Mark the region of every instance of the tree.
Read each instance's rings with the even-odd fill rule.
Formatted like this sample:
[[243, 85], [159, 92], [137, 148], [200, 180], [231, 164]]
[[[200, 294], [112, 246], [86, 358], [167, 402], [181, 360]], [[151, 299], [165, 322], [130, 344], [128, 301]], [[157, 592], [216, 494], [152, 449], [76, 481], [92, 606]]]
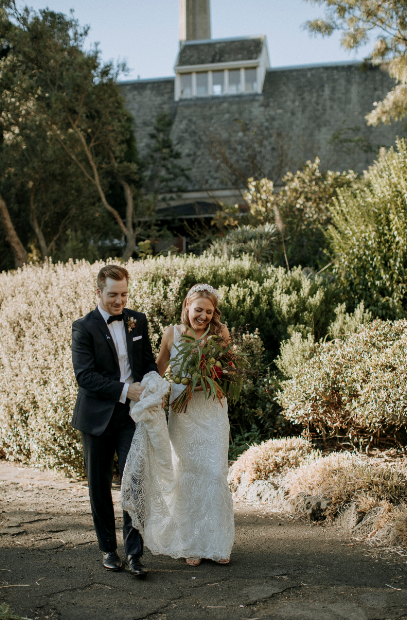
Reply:
[[390, 124], [391, 119], [399, 120], [407, 116], [407, 8], [405, 0], [393, 0], [385, 2], [381, 0], [308, 0], [315, 4], [327, 6], [325, 17], [310, 21], [306, 25], [310, 32], [329, 36], [335, 31], [343, 31], [341, 42], [346, 49], [355, 49], [375, 38], [374, 50], [366, 60], [375, 63], [387, 62], [387, 69], [389, 73], [397, 82], [396, 86], [387, 94], [383, 101], [375, 103], [375, 107], [366, 117], [369, 125], [376, 125], [382, 123]]
[[158, 199], [159, 195], [168, 195], [184, 191], [184, 182], [189, 180], [188, 170], [180, 163], [182, 155], [174, 146], [170, 134], [173, 123], [173, 120], [167, 112], [160, 112], [156, 118], [153, 131], [149, 133], [150, 143], [149, 153], [146, 158], [145, 164], [146, 170], [145, 174], [146, 186], [148, 191], [152, 193], [155, 203]]
[[14, 262], [16, 268], [20, 267], [27, 262], [27, 253], [20, 239], [12, 222], [8, 208], [2, 196], [0, 194], [0, 214], [1, 220], [5, 229], [7, 239], [14, 255]]
[[[62, 150], [96, 192], [103, 206], [112, 217], [127, 241], [123, 258], [129, 258], [133, 254], [138, 229], [136, 223], [138, 209], [145, 211], [146, 203], [140, 191], [141, 183], [140, 166], [134, 146], [133, 121], [125, 106], [116, 79], [124, 67], [101, 63], [99, 50], [83, 51], [87, 30], [79, 28], [77, 20], [46, 10], [35, 13], [26, 8], [20, 13], [12, 0], [3, 4], [2, 39], [7, 41], [9, 51], [2, 61], [0, 85], [2, 92], [2, 116], [12, 129], [8, 133], [24, 141], [27, 133], [20, 134], [18, 122], [23, 116], [25, 128], [38, 126], [48, 136], [49, 144]], [[108, 197], [114, 183], [120, 185], [122, 197], [120, 207], [114, 207]], [[47, 250], [45, 241], [41, 241], [43, 251]]]

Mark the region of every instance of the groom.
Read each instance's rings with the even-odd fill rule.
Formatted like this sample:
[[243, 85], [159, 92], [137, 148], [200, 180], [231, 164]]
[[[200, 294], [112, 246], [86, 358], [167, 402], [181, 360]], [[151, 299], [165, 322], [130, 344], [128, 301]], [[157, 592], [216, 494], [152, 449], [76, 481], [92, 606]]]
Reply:
[[[98, 307], [84, 317], [75, 321], [72, 327], [72, 355], [74, 370], [79, 390], [72, 421], [72, 425], [81, 432], [85, 467], [88, 480], [92, 515], [100, 549], [103, 553], [103, 564], [106, 569], [116, 571], [122, 569], [122, 563], [117, 551], [114, 510], [111, 493], [114, 457], [117, 453], [121, 479], [136, 425], [128, 413], [130, 400], [138, 401], [143, 389], [139, 383], [146, 373], [157, 370], [148, 334], [146, 315], [126, 308], [129, 274], [125, 268], [114, 265], [102, 267], [97, 277]], [[143, 541], [139, 532], [132, 527], [131, 519], [127, 512], [123, 512], [123, 531], [124, 545], [130, 572], [142, 578], [147, 574], [140, 560], [143, 553]]]

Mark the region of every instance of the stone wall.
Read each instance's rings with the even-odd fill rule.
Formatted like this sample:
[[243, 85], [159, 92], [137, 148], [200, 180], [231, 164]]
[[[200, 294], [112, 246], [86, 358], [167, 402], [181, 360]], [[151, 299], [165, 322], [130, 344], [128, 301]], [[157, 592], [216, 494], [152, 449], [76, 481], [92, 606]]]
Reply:
[[400, 123], [375, 128], [366, 126], [365, 115], [372, 109], [374, 101], [382, 99], [395, 83], [382, 68], [350, 63], [268, 70], [262, 94], [201, 98], [174, 102], [174, 78], [123, 83], [122, 87], [128, 108], [134, 117], [136, 137], [141, 156], [148, 148], [149, 136], [158, 112], [167, 111], [173, 119], [172, 138], [176, 147], [181, 151], [184, 165], [190, 168], [190, 182], [187, 191], [221, 190], [239, 186], [247, 176], [268, 176], [278, 183], [287, 170], [295, 170], [307, 160], [319, 155], [323, 167], [339, 170], [352, 169], [360, 172], [372, 163], [380, 146], [391, 146], [397, 136], [402, 136], [404, 124]]

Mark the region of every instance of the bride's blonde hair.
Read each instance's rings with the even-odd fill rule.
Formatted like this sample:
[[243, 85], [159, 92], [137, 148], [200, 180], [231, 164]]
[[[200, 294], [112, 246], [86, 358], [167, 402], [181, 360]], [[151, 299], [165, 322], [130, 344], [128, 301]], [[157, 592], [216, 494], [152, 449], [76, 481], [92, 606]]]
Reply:
[[[183, 302], [181, 313], [181, 323], [191, 328], [192, 328], [189, 318], [189, 314], [188, 310], [187, 301], [191, 302], [196, 299], [204, 297], [210, 300], [214, 308], [213, 315], [209, 325], [210, 330], [210, 334], [214, 334], [216, 335], [220, 334], [224, 326], [220, 321], [221, 312], [218, 306], [219, 301], [217, 295], [209, 290], [203, 289], [188, 293]], [[202, 287], [207, 285], [200, 283], [191, 288], [200, 286]]]

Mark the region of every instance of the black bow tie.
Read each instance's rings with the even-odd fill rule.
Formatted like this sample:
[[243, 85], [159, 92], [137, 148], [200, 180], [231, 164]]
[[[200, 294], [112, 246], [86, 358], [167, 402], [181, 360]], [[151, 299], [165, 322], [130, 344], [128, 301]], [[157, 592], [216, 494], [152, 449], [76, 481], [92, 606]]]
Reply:
[[117, 315], [110, 316], [107, 321], [107, 323], [108, 325], [113, 322], [116, 321], [122, 321], [124, 320], [124, 316], [122, 312], [121, 314]]

